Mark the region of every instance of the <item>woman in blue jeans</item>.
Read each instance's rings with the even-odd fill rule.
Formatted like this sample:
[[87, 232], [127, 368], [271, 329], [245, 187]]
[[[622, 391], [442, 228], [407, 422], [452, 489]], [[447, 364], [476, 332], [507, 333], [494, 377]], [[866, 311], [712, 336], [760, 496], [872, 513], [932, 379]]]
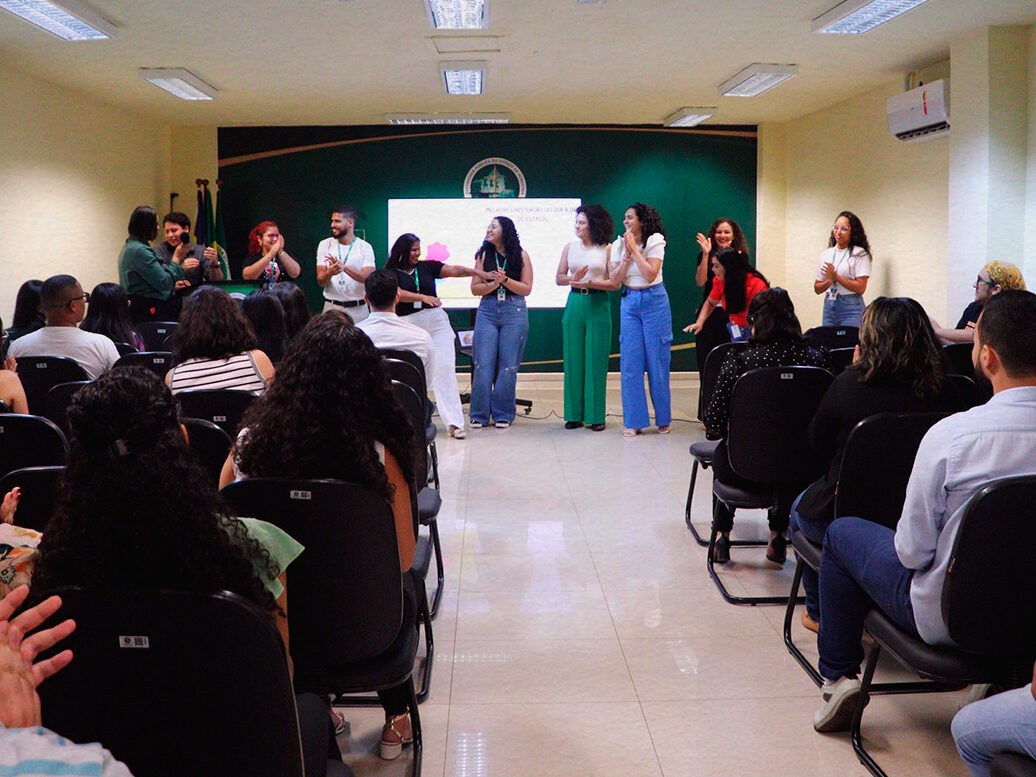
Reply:
[[816, 295], [825, 294], [822, 324], [826, 326], [859, 326], [864, 308], [863, 294], [866, 290], [871, 270], [871, 252], [868, 240], [860, 219], [852, 212], [843, 211], [837, 217], [831, 231], [828, 248], [822, 254], [815, 278], [814, 287]]
[[516, 229], [511, 219], [501, 216], [493, 219], [487, 229], [485, 241], [476, 255], [476, 271], [490, 274], [488, 280], [472, 277], [471, 292], [482, 297], [476, 317], [472, 351], [473, 371], [470, 413], [471, 428], [480, 428], [493, 423], [498, 428], [508, 428], [517, 414], [515, 400], [517, 375], [528, 332], [528, 316], [525, 298], [531, 293], [533, 278], [532, 264], [527, 253], [522, 249]]

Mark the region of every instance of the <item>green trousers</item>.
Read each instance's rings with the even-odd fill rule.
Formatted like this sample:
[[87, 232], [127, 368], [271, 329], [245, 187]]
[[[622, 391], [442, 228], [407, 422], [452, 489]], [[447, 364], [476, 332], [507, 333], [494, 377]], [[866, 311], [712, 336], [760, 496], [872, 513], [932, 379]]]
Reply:
[[612, 326], [610, 296], [607, 292], [590, 294], [570, 293], [563, 316], [564, 398], [564, 417], [566, 421], [582, 422], [588, 425], [605, 423], [606, 403], [606, 387]]

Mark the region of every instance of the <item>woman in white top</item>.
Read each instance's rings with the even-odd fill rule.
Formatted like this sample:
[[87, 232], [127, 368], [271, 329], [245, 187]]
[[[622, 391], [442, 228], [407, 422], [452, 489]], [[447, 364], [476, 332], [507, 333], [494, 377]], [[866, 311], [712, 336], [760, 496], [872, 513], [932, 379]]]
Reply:
[[859, 327], [865, 305], [862, 296], [866, 290], [871, 270], [871, 253], [869, 243], [861, 221], [856, 215], [848, 211], [843, 211], [836, 218], [829, 241], [829, 248], [822, 253], [814, 284], [815, 294], [826, 294], [822, 322], [824, 326], [848, 326]]
[[673, 335], [670, 304], [661, 274], [667, 237], [657, 210], [643, 203], [636, 203], [626, 210], [623, 223], [627, 232], [613, 242], [611, 253], [613, 261], [618, 260], [611, 278], [614, 289], [623, 286], [621, 297], [620, 371], [625, 437], [633, 438], [650, 424], [643, 378], [646, 371], [659, 434], [668, 434], [671, 422], [671, 404], [669, 378]]
[[565, 429], [573, 429], [587, 425], [595, 432], [605, 429], [606, 386], [611, 338], [611, 316], [609, 290], [613, 289], [609, 272], [610, 243], [614, 228], [613, 218], [601, 205], [587, 204], [576, 209], [575, 233], [579, 239], [566, 245], [562, 253], [556, 276], [557, 286], [569, 285], [571, 289], [563, 316], [564, 406]]

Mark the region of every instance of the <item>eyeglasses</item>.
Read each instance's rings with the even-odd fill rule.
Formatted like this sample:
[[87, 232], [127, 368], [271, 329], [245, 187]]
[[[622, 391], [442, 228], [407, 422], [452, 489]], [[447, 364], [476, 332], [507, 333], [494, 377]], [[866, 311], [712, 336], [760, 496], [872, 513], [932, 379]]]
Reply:
[[72, 298], [66, 303], [66, 307], [70, 307], [75, 302], [79, 300], [83, 300], [84, 304], [89, 303], [90, 297], [89, 293], [84, 292], [83, 294], [77, 296]]
[[838, 225], [834, 225], [832, 228], [833, 233], [834, 232], [840, 233], [845, 232], [850, 232], [851, 228], [847, 226]]
[[998, 285], [994, 282], [988, 281], [978, 276], [976, 282], [972, 287], [978, 289], [979, 284], [985, 284], [992, 287]]

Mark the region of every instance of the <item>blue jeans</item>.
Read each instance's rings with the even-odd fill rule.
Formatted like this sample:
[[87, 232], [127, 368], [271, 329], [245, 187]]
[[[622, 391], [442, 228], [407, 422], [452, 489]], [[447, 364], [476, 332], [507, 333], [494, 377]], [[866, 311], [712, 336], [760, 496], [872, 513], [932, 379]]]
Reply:
[[835, 297], [829, 296], [825, 297], [823, 310], [822, 325], [827, 326], [848, 326], [859, 327], [865, 306], [862, 295], [856, 294], [843, 294]]
[[[807, 539], [816, 544], [823, 546], [828, 525], [803, 519], [796, 510], [803, 494], [799, 494], [792, 506], [790, 514], [790, 534], [793, 535], [797, 532], [801, 532]], [[804, 564], [801, 580], [806, 600], [806, 611], [814, 621], [820, 622], [819, 592], [818, 572]]]
[[909, 634], [918, 637], [910, 597], [910, 584], [913, 572], [902, 565], [894, 548], [894, 530], [861, 518], [845, 517], [836, 520], [827, 528], [819, 578], [820, 607], [819, 654], [819, 671], [823, 677], [833, 681], [845, 676], [855, 676], [859, 671], [863, 656], [861, 644], [864, 616], [876, 606]]
[[952, 722], [952, 731], [959, 753], [974, 777], [990, 777], [990, 764], [994, 756], [1002, 752], [1015, 752], [1036, 760], [1036, 700], [1033, 696], [1031, 684], [1022, 688], [1014, 689], [968, 705], [958, 712]]
[[470, 415], [471, 421], [487, 424], [491, 421], [513, 422], [516, 412], [515, 401], [517, 374], [526, 342], [529, 324], [525, 297], [510, 294], [501, 303], [494, 293], [483, 297], [478, 309], [473, 336], [472, 360], [473, 370]]
[[640, 290], [625, 288], [621, 300], [620, 358], [621, 390], [625, 428], [641, 429], [650, 425], [643, 379], [646, 370], [657, 427], [663, 427], [671, 425], [670, 364], [673, 335], [669, 299], [664, 285], [660, 284]]

